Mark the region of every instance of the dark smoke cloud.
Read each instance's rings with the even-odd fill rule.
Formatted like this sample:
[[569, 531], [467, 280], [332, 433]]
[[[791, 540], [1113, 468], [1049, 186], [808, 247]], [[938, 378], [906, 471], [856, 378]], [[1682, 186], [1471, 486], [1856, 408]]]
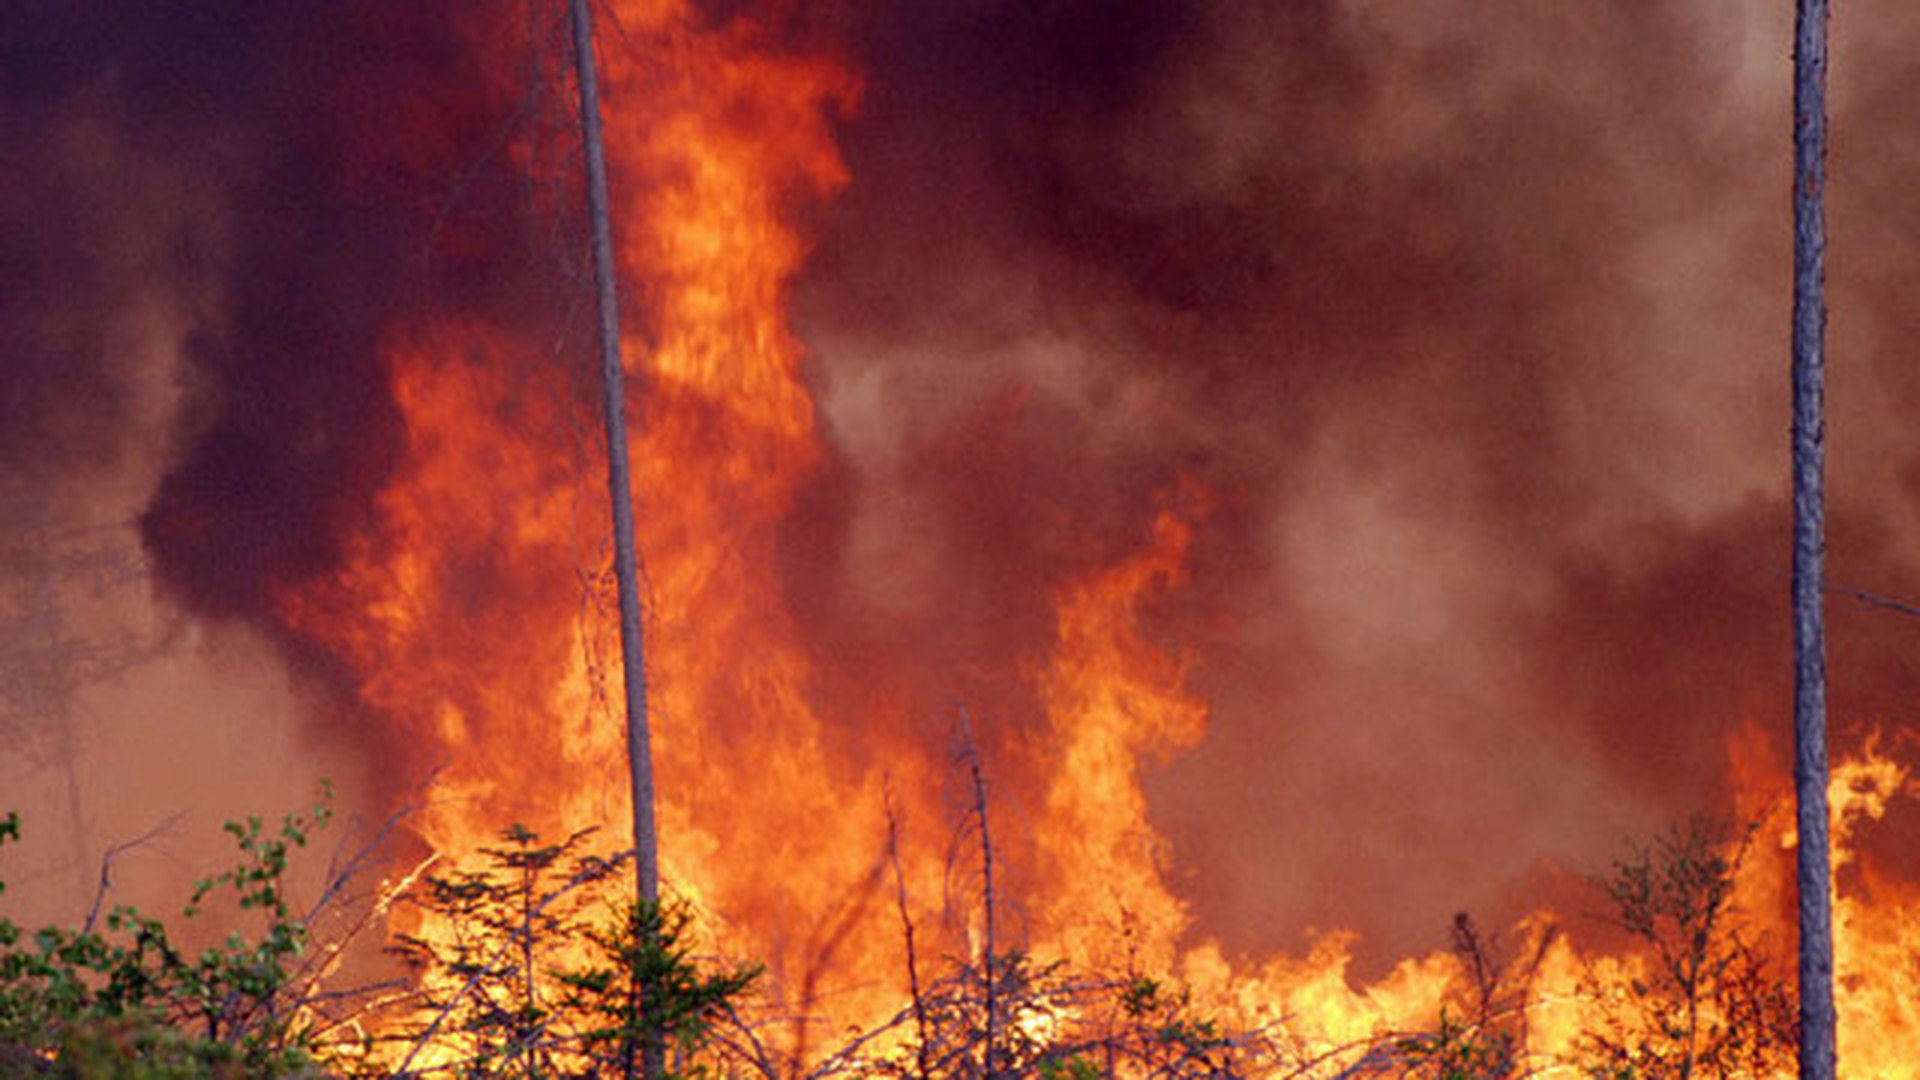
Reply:
[[47, 470], [100, 469], [118, 461], [131, 428], [142, 322], [173, 317], [163, 309], [191, 303], [212, 273], [219, 246], [218, 181], [221, 152], [217, 132], [196, 123], [187, 130], [157, 122], [167, 99], [183, 93], [175, 80], [154, 78], [148, 52], [104, 31], [83, 5], [14, 5], [0, 16], [0, 97], [7, 102], [0, 156], [9, 180], [1, 194], [0, 295], [0, 462], [16, 486]]
[[[7, 173], [0, 208], [0, 586], [54, 598], [47, 614], [83, 640], [133, 638], [151, 650], [111, 688], [77, 687], [73, 699], [46, 703], [48, 721], [71, 725], [69, 768], [82, 770], [75, 796], [50, 808], [54, 821], [80, 807], [70, 859], [87, 871], [87, 845], [137, 835], [184, 800], [219, 804], [208, 815], [257, 811], [305, 794], [316, 774], [335, 777], [351, 805], [358, 764], [341, 750], [377, 745], [380, 733], [329, 723], [339, 708], [311, 706], [335, 671], [283, 631], [273, 608], [276, 588], [331, 569], [404, 447], [380, 354], [400, 327], [477, 312], [529, 323], [552, 304], [569, 240], [501, 152], [529, 94], [551, 90], [530, 59], [497, 66], [498, 57], [548, 31], [551, 12], [518, 5], [218, 1], [179, 8], [108, 3], [13, 4], [0, 11], [0, 160]], [[72, 535], [112, 552], [137, 578], [104, 600], [20, 577], [8, 553]], [[168, 747], [166, 775], [140, 767], [161, 759], [125, 751], [159, 735]], [[244, 779], [230, 775], [234, 755], [259, 754]], [[47, 818], [25, 774], [16, 790]]]
[[[1724, 801], [1726, 739], [1746, 721], [1780, 731], [1786, 716], [1785, 532], [1786, 16], [1734, 3], [1474, 7], [1442, 3], [1020, 4], [957, 2], [881, 6], [846, 16], [870, 89], [844, 139], [855, 182], [835, 206], [800, 303], [827, 415], [848, 462], [841, 555], [858, 568], [847, 587], [880, 624], [957, 625], [960, 638], [927, 647], [983, 657], [994, 645], [966, 641], [967, 611], [1042, 591], [1062, 566], [1123, 550], [1178, 470], [1225, 491], [1236, 508], [1203, 539], [1190, 601], [1232, 616], [1238, 634], [1205, 644], [1197, 682], [1216, 706], [1209, 742], [1154, 777], [1155, 803], [1205, 931], [1263, 950], [1310, 926], [1361, 926], [1375, 960], [1438, 944], [1451, 910], [1512, 904], [1511, 886], [1543, 860], [1595, 869], [1626, 839]], [[1911, 358], [1914, 197], [1897, 181], [1920, 144], [1901, 114], [1914, 19], [1863, 12], [1872, 42], [1841, 39], [1834, 197], [1835, 249], [1834, 575], [1898, 587], [1914, 578]], [[1836, 721], [1843, 733], [1914, 721], [1912, 669], [1885, 618], [1835, 611]], [[1018, 619], [1026, 642], [1045, 638], [1043, 613]]]
[[[176, 587], [198, 608], [247, 615], [273, 587], [327, 570], [338, 560], [341, 541], [365, 525], [371, 497], [403, 449], [380, 352], [405, 319], [485, 311], [510, 321], [543, 292], [529, 286], [527, 250], [514, 242], [532, 234], [531, 224], [513, 216], [528, 205], [500, 160], [488, 160], [515, 103], [462, 28], [490, 14], [471, 5], [319, 5], [224, 22], [227, 32], [246, 27], [247, 41], [229, 44], [257, 57], [251, 80], [225, 93], [256, 140], [257, 155], [233, 182], [234, 226], [225, 321], [197, 339], [190, 362], [205, 386], [205, 423], [168, 477], [147, 520], [148, 541]], [[485, 220], [485, 244], [462, 243], [475, 218]]]
[[[110, 335], [131, 298], [190, 279], [218, 293], [217, 309], [191, 312], [184, 449], [148, 518], [148, 537], [170, 585], [204, 610], [244, 616], [272, 581], [324, 564], [344, 522], [396, 451], [375, 345], [409, 270], [418, 267], [430, 219], [422, 172], [451, 167], [446, 146], [420, 148], [464, 118], [468, 146], [484, 146], [484, 111], [496, 104], [459, 46], [452, 8], [374, 13], [378, 5], [210, 3], [179, 12], [84, 4], [13, 6], [5, 18], [6, 90], [21, 131], [5, 209], [11, 248], [24, 257], [6, 301], [8, 446], [26, 442], [52, 460], [112, 450], [130, 377]], [[441, 280], [443, 294], [470, 283]]]
[[[298, 499], [276, 463], [294, 452], [258, 439], [250, 460], [228, 453], [226, 478], [182, 465], [202, 436], [272, 419], [280, 393], [303, 394], [324, 413], [333, 386], [298, 370], [316, 358], [284, 349], [296, 312], [264, 313], [246, 290], [266, 291], [267, 237], [282, 228], [287, 253], [324, 246], [340, 220], [307, 203], [305, 164], [333, 154], [300, 156], [298, 119], [341, 112], [315, 98], [319, 87], [352, 77], [340, 65], [359, 46], [326, 33], [347, 15], [345, 5], [201, 4], [175, 9], [136, 5], [25, 2], [0, 13], [0, 309], [0, 650], [5, 650], [4, 787], [28, 821], [18, 905], [22, 912], [70, 920], [91, 895], [101, 848], [142, 834], [179, 812], [180, 830], [116, 866], [120, 899], [173, 904], [185, 882], [219, 858], [221, 817], [297, 806], [322, 774], [334, 778], [349, 809], [361, 796], [357, 760], [311, 738], [310, 687], [288, 677], [271, 648], [246, 626], [212, 627], [153, 595], [158, 585], [224, 616], [257, 616], [264, 601], [210, 584], [227, 570], [245, 574], [274, 560], [260, 549], [299, 540]], [[177, 544], [182, 517], [232, 526], [195, 543]], [[345, 293], [338, 263], [302, 287], [318, 298]], [[257, 339], [249, 362], [234, 358], [235, 334]], [[347, 386], [358, 372], [349, 356], [329, 368]], [[145, 516], [158, 540], [144, 553], [136, 522]], [[157, 505], [153, 493], [173, 467], [184, 469]], [[293, 526], [284, 532], [244, 527], [262, 518]], [[25, 751], [37, 742], [56, 748], [43, 758]]]

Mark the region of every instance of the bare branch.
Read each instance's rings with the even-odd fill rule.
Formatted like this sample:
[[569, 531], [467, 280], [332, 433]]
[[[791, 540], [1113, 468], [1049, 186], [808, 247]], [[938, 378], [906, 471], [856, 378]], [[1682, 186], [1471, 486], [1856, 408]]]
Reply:
[[102, 856], [97, 887], [92, 903], [80, 929], [81, 934], [91, 933], [95, 927], [106, 896], [112, 888], [111, 870], [114, 860], [121, 854], [135, 849], [173, 831], [184, 818], [185, 814], [177, 813], [162, 821], [137, 838], [117, 844], [109, 848]]
[[898, 821], [894, 806], [890, 779], [882, 791], [888, 828], [888, 857], [895, 879], [897, 908], [904, 935], [905, 957], [912, 1006], [918, 1037], [915, 1052], [919, 1080], [932, 1080], [927, 1058], [930, 1030], [917, 963], [914, 925], [909, 911], [907, 894], [898, 846]]
[[978, 749], [969, 712], [963, 704], [959, 711], [974, 796], [974, 810], [979, 827], [983, 880], [983, 960], [982, 964], [985, 1010], [985, 1046], [981, 1072], [986, 1080], [994, 1080], [997, 1068], [999, 1008], [996, 998], [996, 966], [994, 860], [989, 821], [986, 788]]
[[1920, 607], [1876, 594], [1837, 585], [1828, 585], [1825, 589], [1826, 593], [1844, 596], [1872, 605], [1910, 616], [1920, 617]]

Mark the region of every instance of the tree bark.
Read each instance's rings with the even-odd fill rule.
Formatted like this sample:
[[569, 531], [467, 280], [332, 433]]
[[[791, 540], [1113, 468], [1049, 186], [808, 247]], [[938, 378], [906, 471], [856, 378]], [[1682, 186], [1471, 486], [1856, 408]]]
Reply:
[[1829, 839], [1826, 664], [1822, 602], [1824, 543], [1824, 228], [1825, 88], [1827, 61], [1827, 0], [1797, 0], [1794, 63], [1794, 274], [1792, 354], [1792, 434], [1794, 530], [1792, 587], [1795, 661], [1795, 773], [1798, 840], [1797, 858], [1800, 928], [1799, 985], [1800, 1032], [1799, 1063], [1801, 1080], [1834, 1080], [1836, 1064]]

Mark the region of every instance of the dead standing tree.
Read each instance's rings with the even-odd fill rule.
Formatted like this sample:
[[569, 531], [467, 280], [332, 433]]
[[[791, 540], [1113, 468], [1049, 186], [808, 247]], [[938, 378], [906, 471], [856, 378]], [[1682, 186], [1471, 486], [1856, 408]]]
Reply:
[[610, 491], [615, 538], [615, 567], [618, 589], [637, 886], [642, 902], [652, 903], [658, 900], [658, 862], [654, 820], [653, 785], [646, 694], [642, 624], [638, 596], [637, 564], [625, 418], [624, 377], [606, 176], [589, 0], [572, 0], [571, 13], [574, 31], [594, 270], [596, 283]]
[[[658, 859], [642, 630], [625, 417], [625, 396], [610, 218], [589, 0], [572, 0], [571, 5], [586, 172], [586, 185], [599, 320], [599, 335], [619, 606], [637, 893], [641, 907], [652, 909], [659, 901]], [[664, 1050], [658, 1039], [648, 1038], [642, 1047], [641, 1076], [654, 1080], [664, 1076]]]
[[1799, 987], [1800, 1017], [1799, 1065], [1801, 1080], [1833, 1080], [1836, 1068], [1827, 782], [1826, 667], [1822, 602], [1824, 539], [1824, 227], [1825, 89], [1827, 58], [1827, 0], [1797, 0], [1794, 60], [1794, 284], [1792, 314], [1792, 456], [1794, 528], [1792, 591], [1795, 659], [1795, 774], [1798, 836], [1797, 875], [1800, 923]]

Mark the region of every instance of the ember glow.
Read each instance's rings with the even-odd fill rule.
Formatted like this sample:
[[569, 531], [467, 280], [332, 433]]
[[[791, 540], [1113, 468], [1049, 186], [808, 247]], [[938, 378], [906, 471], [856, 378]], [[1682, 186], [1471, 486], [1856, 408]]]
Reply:
[[[1790, 972], [1793, 904], [1786, 776], [1785, 270], [1785, 17], [1727, 0], [1636, 20], [1587, 8], [1477, 22], [1448, 3], [1145, 5], [806, 5], [624, 0], [602, 5], [606, 121], [623, 299], [664, 883], [698, 908], [709, 947], [769, 965], [764, 996], [796, 1058], [901, 1011], [907, 982], [888, 835], [927, 957], [988, 947], [972, 764], [982, 767], [993, 839], [995, 949], [1171, 979], [1238, 1024], [1276, 1024], [1334, 1068], [1379, 1032], [1427, 1030], [1474, 991], [1446, 928], [1465, 909], [1530, 977], [1510, 993], [1541, 1062], [1560, 1061], [1591, 1026], [1594, 990], [1646, 980], [1653, 958], [1593, 926], [1574, 880], [1693, 811], [1756, 823], [1735, 895], [1759, 951]], [[325, 19], [293, 2], [266, 4], [259, 53], [223, 73], [271, 106], [201, 117], [203, 93], [121, 100], [113, 87], [42, 72], [47, 165], [25, 181], [52, 200], [107, 147], [181, 175], [218, 230], [164, 223], [192, 274], [119, 253], [49, 280], [123, 277], [164, 300], [183, 383], [163, 479], [147, 477], [141, 529], [161, 593], [189, 620], [223, 620], [271, 641], [320, 718], [301, 721], [366, 763], [369, 814], [433, 776], [416, 854], [466, 866], [510, 823], [624, 846], [627, 796], [608, 541], [559, 16], [550, 4], [336, 5]], [[1843, 40], [1841, 109], [1836, 166], [1835, 579], [1920, 597], [1912, 295], [1920, 261], [1898, 243], [1920, 212], [1896, 159], [1920, 158], [1896, 47]], [[1834, 601], [1840, 1061], [1850, 1077], [1920, 1077], [1920, 928], [1911, 623]], [[133, 378], [81, 340], [75, 390], [38, 350], [85, 311], [29, 312], [0, 296], [0, 342], [26, 356], [0, 418], [52, 416]], [[107, 483], [64, 463], [83, 438], [17, 440], [0, 428], [0, 461], [77, 489]], [[176, 89], [163, 54], [193, 27], [129, 25], [124, 78]], [[134, 132], [144, 119], [192, 130], [172, 158]], [[1886, 36], [1920, 45], [1920, 26], [1885, 2]]]

